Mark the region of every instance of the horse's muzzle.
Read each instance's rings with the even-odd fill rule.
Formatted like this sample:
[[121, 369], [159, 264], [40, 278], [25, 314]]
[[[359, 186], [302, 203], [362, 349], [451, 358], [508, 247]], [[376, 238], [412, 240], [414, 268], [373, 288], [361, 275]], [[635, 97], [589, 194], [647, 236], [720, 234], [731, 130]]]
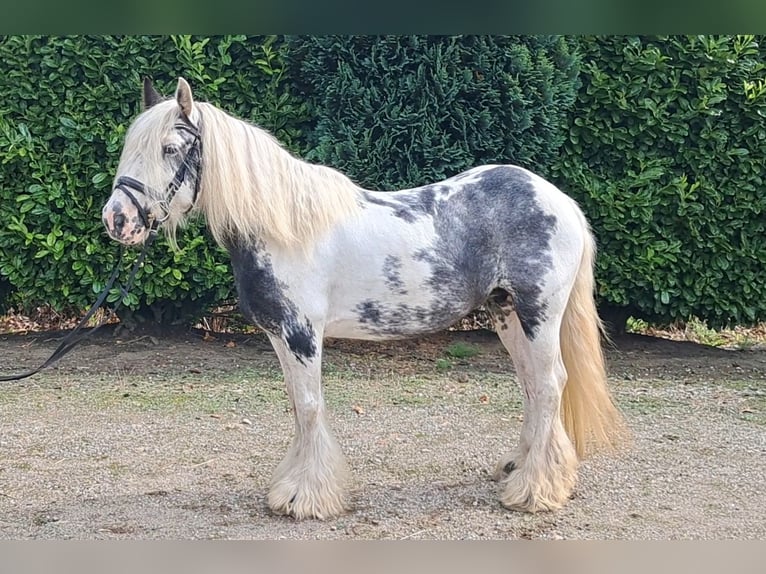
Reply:
[[143, 243], [149, 235], [149, 231], [137, 209], [121, 190], [116, 189], [103, 209], [102, 214], [102, 220], [109, 236], [113, 239], [125, 245], [134, 245]]

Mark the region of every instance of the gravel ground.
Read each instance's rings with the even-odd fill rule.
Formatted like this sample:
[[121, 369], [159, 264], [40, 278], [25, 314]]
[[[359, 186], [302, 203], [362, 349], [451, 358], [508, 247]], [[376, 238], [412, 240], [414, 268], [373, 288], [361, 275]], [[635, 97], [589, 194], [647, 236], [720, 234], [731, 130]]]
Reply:
[[[0, 390], [0, 538], [167, 539], [766, 539], [766, 350], [729, 351], [638, 336], [622, 337], [608, 353], [612, 388], [634, 434], [634, 444], [622, 455], [585, 460], [573, 499], [561, 512], [526, 515], [502, 509], [490, 474], [498, 457], [516, 442], [520, 425], [520, 400], [510, 361], [492, 333], [447, 333], [424, 339], [387, 344], [330, 341], [326, 354], [325, 384], [332, 424], [352, 471], [350, 513], [335, 520], [299, 522], [271, 514], [265, 502], [269, 476], [285, 451], [292, 435], [292, 420], [276, 359], [262, 336], [209, 336], [191, 332], [115, 336], [107, 332], [75, 351], [56, 368], [21, 383], [2, 383]], [[0, 337], [0, 373], [17, 371], [41, 361], [54, 346], [57, 333]], [[480, 354], [459, 360], [444, 353], [456, 341], [475, 346]]]

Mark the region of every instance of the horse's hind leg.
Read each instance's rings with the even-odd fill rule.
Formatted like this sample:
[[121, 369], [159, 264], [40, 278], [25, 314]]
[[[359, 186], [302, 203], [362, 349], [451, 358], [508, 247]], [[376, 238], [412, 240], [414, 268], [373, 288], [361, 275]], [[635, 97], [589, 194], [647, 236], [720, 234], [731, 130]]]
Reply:
[[560, 351], [559, 330], [564, 302], [560, 313], [556, 313], [555, 304], [549, 305], [546, 311], [547, 318], [536, 326], [532, 338], [526, 334], [517, 313], [512, 310], [509, 300], [491, 305], [496, 330], [503, 344], [512, 357], [523, 393], [524, 415], [518, 448], [502, 457], [495, 470], [494, 477], [501, 484], [501, 503], [509, 508], [531, 512], [557, 509], [565, 503], [573, 491], [578, 463], [574, 447], [563, 427], [559, 412], [563, 388], [566, 382], [566, 373]]
[[269, 335], [281, 364], [295, 420], [295, 437], [285, 457], [274, 472], [268, 497], [269, 506], [275, 513], [291, 515], [298, 519], [312, 518], [327, 519], [342, 514], [346, 509], [344, 498], [344, 486], [346, 475], [346, 465], [340, 449], [325, 419], [325, 407], [321, 386], [321, 367], [322, 345], [321, 337], [315, 335], [316, 352], [309, 358], [296, 355], [282, 338]]

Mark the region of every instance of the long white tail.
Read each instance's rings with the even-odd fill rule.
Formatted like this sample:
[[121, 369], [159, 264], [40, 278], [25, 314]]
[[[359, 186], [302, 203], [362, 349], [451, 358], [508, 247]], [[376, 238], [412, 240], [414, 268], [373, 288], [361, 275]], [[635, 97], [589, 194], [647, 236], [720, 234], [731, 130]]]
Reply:
[[583, 216], [583, 221], [588, 237], [577, 275], [563, 318], [560, 337], [562, 355], [568, 377], [563, 393], [561, 411], [563, 423], [567, 433], [574, 444], [579, 457], [583, 457], [596, 451], [620, 447], [629, 440], [630, 435], [622, 415], [614, 404], [607, 385], [605, 363], [601, 342], [603, 327], [597, 312], [594, 297], [594, 279], [593, 270], [595, 255], [595, 242]]

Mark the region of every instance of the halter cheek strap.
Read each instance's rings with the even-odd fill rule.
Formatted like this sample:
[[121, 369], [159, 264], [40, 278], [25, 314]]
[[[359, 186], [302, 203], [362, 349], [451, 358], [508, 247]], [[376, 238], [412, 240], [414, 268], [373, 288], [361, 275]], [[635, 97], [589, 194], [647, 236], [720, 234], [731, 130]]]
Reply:
[[[199, 190], [201, 162], [201, 140], [199, 130], [184, 117], [185, 123], [177, 125], [177, 129], [182, 129], [193, 134], [194, 138], [180, 166], [165, 189], [166, 202], [169, 210], [170, 204], [186, 178], [188, 171], [192, 168], [196, 173], [192, 202], [186, 213], [192, 209], [196, 202]], [[136, 197], [133, 192], [136, 191], [147, 197], [147, 187], [143, 182], [128, 176], [120, 176], [116, 181], [115, 188], [123, 192], [130, 200], [136, 208], [144, 226], [154, 232], [167, 217], [167, 212], [162, 219], [155, 218]]]

